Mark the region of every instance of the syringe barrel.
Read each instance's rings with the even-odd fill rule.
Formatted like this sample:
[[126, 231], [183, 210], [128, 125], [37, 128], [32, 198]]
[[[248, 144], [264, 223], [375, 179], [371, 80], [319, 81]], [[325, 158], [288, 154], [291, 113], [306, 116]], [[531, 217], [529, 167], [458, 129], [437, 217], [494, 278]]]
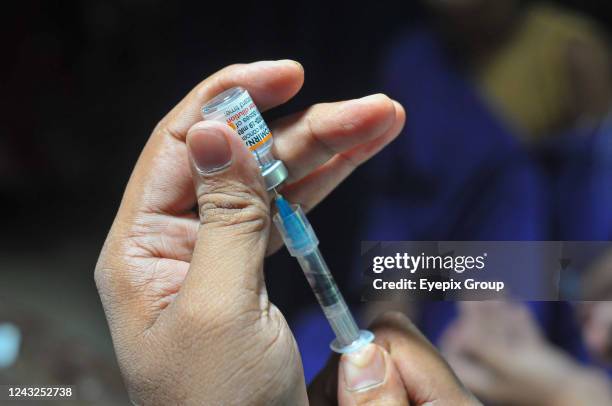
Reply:
[[359, 337], [360, 332], [356, 323], [340, 291], [319, 250], [316, 249], [306, 256], [296, 257], [330, 325], [336, 336], [337, 341], [340, 346], [347, 346], [356, 341]]
[[330, 346], [335, 352], [342, 353], [356, 351], [374, 340], [374, 335], [366, 330], [359, 330], [355, 321], [318, 247], [319, 242], [311, 226], [298, 204], [292, 206], [281, 197], [277, 195], [276, 202], [279, 211], [273, 219], [291, 255], [297, 259], [336, 337]]

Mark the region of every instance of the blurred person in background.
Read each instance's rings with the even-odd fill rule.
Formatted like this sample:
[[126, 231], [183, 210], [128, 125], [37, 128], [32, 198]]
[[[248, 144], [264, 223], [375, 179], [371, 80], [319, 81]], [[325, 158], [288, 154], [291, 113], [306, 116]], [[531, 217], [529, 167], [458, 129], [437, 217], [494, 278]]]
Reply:
[[445, 332], [441, 342], [441, 348], [446, 358], [464, 382], [479, 398], [492, 404], [525, 405], [535, 406], [542, 405], [612, 405], [612, 388], [606, 375], [598, 368], [580, 364], [545, 339], [528, 309], [519, 303], [503, 302], [463, 302], [459, 305], [460, 315]]
[[[595, 181], [610, 164], [609, 157], [595, 156], [601, 138], [609, 139], [610, 130], [603, 121], [609, 109], [612, 91], [608, 47], [595, 24], [586, 18], [547, 3], [513, 1], [468, 0], [455, 2], [428, 0], [433, 21], [398, 36], [390, 47], [382, 72], [383, 86], [405, 102], [410, 119], [395, 149], [386, 153], [389, 159], [372, 168], [373, 187], [387, 180], [381, 201], [386, 201], [400, 223], [395, 227], [385, 224], [372, 230], [374, 235], [396, 239], [400, 237], [443, 239], [491, 239], [501, 237], [509, 239], [607, 239], [612, 236], [611, 205], [600, 209], [593, 200], [609, 203], [606, 183]], [[585, 223], [578, 230], [577, 222]], [[600, 158], [608, 161], [598, 165]], [[377, 215], [381, 210], [370, 210]]]
[[436, 15], [435, 27], [448, 51], [467, 80], [472, 82], [493, 111], [511, 130], [513, 134], [530, 145], [574, 127], [597, 126], [608, 113], [612, 92], [609, 53], [603, 34], [594, 23], [587, 18], [548, 2], [531, 2], [516, 0], [471, 0], [452, 2], [436, 0], [425, 0]]
[[[466, 240], [478, 241], [531, 240], [606, 240], [612, 237], [612, 147], [612, 130], [606, 123], [612, 92], [609, 51], [604, 35], [590, 19], [551, 3], [510, 0], [472, 0], [454, 1], [426, 0], [425, 4], [431, 12], [431, 20], [398, 35], [390, 44], [380, 72], [384, 90], [406, 107], [408, 117], [405, 129], [394, 145], [368, 167], [366, 183], [373, 196], [365, 216], [363, 240], [375, 241], [394, 240], [421, 241]], [[588, 360], [571, 307], [565, 303], [531, 303], [529, 307], [547, 335], [579, 359]], [[432, 341], [437, 341], [457, 312], [451, 303], [431, 302], [417, 309], [408, 303], [370, 303], [365, 310], [366, 318], [384, 308], [398, 309], [414, 317]], [[313, 340], [324, 321], [314, 314], [303, 315], [299, 341], [311, 353], [320, 353], [304, 365], [306, 370], [315, 371], [324, 360], [324, 340]]]
[[[610, 144], [612, 132], [606, 123], [612, 92], [609, 51], [604, 35], [590, 19], [550, 3], [507, 0], [469, 0], [452, 2], [431, 0], [425, 2], [431, 11], [431, 22], [399, 35], [390, 46], [382, 71], [384, 89], [406, 107], [408, 118], [404, 132], [392, 149], [383, 152], [384, 157], [371, 165], [368, 174], [374, 197], [367, 216], [364, 240], [475, 240], [606, 240], [612, 237], [612, 170], [612, 149], [602, 147]], [[527, 305], [546, 336], [582, 362], [592, 361], [580, 339], [581, 333], [572, 307], [566, 303], [534, 303]], [[379, 313], [380, 307], [396, 308], [413, 315], [430, 338], [436, 343], [458, 312], [451, 303], [430, 302], [417, 309], [408, 303], [373, 305], [365, 313]]]

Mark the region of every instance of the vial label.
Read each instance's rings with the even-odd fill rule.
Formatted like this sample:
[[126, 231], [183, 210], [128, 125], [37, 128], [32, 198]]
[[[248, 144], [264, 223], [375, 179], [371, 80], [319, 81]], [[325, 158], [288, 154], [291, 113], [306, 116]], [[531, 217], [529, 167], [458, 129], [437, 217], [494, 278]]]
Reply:
[[227, 107], [224, 112], [227, 124], [237, 132], [250, 151], [255, 151], [268, 141], [273, 136], [263, 118], [251, 98], [247, 92], [243, 92], [234, 103]]

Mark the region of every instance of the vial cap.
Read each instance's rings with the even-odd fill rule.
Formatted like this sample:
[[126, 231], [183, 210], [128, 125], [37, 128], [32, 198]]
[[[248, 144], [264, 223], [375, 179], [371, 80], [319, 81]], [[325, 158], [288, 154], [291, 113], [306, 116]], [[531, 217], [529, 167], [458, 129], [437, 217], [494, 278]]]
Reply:
[[286, 167], [283, 162], [279, 160], [275, 160], [269, 165], [265, 167], [261, 168], [261, 173], [263, 177], [266, 188], [269, 191], [277, 187], [287, 179], [288, 175], [288, 171]]

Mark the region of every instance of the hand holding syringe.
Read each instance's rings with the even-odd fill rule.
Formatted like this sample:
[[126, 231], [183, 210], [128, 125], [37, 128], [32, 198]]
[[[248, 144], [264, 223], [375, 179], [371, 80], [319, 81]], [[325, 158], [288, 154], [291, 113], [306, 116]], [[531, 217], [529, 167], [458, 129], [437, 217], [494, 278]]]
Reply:
[[[248, 88], [265, 109], [287, 102], [300, 88], [304, 74], [299, 64], [291, 61], [269, 61], [227, 67], [203, 81], [159, 122], [144, 148], [127, 185], [121, 205], [96, 266], [96, 281], [108, 320], [118, 360], [133, 404], [304, 404], [308, 402], [302, 366], [295, 339], [279, 309], [268, 300], [262, 270], [266, 250], [276, 251], [280, 239], [269, 240], [269, 203], [250, 153], [226, 122], [198, 121], [196, 112], [227, 85], [240, 83]], [[396, 137], [405, 119], [401, 106], [381, 94], [361, 99], [315, 105], [305, 112], [283, 119], [278, 125], [279, 144], [274, 152], [290, 166], [294, 182], [282, 191], [286, 196], [313, 208], [350, 173], [353, 166], [365, 161]], [[380, 318], [373, 327], [382, 345], [372, 344], [332, 360], [307, 392], [312, 404], [323, 399], [342, 405], [370, 403], [383, 397], [399, 404], [419, 404], [431, 401], [446, 404], [465, 404], [466, 394], [444, 362], [408, 320], [398, 314]], [[265, 156], [258, 156], [267, 181], [283, 174], [281, 165], [265, 165]], [[338, 384], [337, 395], [327, 389]], [[199, 216], [191, 211], [197, 204]]]

